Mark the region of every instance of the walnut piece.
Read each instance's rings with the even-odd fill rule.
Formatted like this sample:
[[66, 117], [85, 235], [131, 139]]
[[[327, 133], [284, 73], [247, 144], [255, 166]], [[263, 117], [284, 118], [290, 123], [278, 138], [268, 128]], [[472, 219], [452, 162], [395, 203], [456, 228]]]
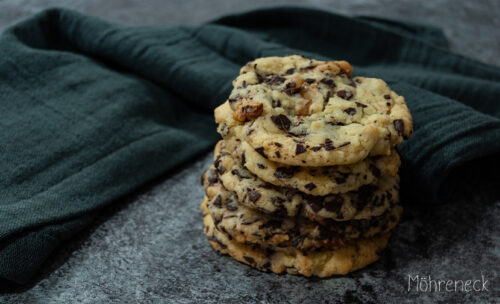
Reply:
[[235, 110], [233, 114], [234, 119], [242, 122], [254, 120], [260, 116], [262, 114], [263, 110], [263, 104], [261, 103], [251, 102], [253, 103], [241, 103], [237, 104]]

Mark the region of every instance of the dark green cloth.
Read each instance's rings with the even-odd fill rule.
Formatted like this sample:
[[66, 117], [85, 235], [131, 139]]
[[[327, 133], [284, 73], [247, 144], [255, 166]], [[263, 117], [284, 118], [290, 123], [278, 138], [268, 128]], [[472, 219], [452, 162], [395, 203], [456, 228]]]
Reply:
[[[0, 38], [0, 278], [24, 284], [37, 272], [55, 248], [87, 226], [103, 207], [148, 181], [172, 169], [211, 147], [218, 138], [213, 120], [213, 108], [225, 100], [240, 66], [257, 57], [273, 55], [299, 54], [320, 59], [346, 59], [355, 66], [355, 74], [384, 78], [395, 91], [405, 97], [414, 117], [415, 131], [414, 137], [399, 147], [404, 162], [403, 177], [406, 196], [418, 202], [435, 201], [443, 195], [443, 188], [466, 187], [472, 178], [469, 171], [460, 170], [464, 164], [476, 169], [475, 181], [489, 177], [485, 172], [495, 167], [484, 158], [500, 156], [500, 69], [454, 54], [448, 50], [446, 41], [440, 30], [425, 26], [373, 18], [352, 18], [314, 10], [291, 8], [261, 10], [227, 17], [202, 26], [128, 27], [113, 24], [74, 12], [60, 9], [48, 10], [7, 30]], [[453, 172], [453, 179], [446, 178]]]

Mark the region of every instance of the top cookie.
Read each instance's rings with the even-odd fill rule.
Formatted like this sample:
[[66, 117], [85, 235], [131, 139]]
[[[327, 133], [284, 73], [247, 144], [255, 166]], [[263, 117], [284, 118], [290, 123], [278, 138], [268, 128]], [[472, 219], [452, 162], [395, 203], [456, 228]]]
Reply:
[[385, 82], [379, 79], [359, 77], [351, 78], [352, 67], [346, 61], [318, 61], [295, 55], [283, 57], [269, 57], [257, 59], [247, 64], [240, 70], [240, 74], [233, 82], [233, 89], [227, 101], [215, 110], [216, 122], [220, 124], [218, 130], [224, 138], [236, 137], [246, 141], [255, 149], [273, 161], [289, 165], [302, 166], [322, 166], [350, 164], [360, 161], [370, 155], [389, 155], [392, 147], [398, 145], [403, 139], [411, 136], [413, 131], [411, 115], [402, 97], [391, 91]]

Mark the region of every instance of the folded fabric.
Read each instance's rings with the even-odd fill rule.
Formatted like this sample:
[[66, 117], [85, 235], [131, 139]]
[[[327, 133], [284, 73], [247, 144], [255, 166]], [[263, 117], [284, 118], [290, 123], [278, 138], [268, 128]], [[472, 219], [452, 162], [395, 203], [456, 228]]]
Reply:
[[[353, 18], [320, 11], [300, 8], [276, 8], [229, 16], [201, 26], [137, 27], [120, 26], [74, 12], [60, 9], [47, 10], [7, 30], [0, 39], [0, 278], [25, 284], [40, 268], [55, 248], [87, 226], [102, 208], [141, 185], [187, 161], [208, 148], [218, 139], [212, 112], [229, 94], [232, 80], [238, 73], [240, 66], [257, 57], [274, 55], [299, 54], [320, 59], [345, 59], [355, 65], [355, 74], [383, 78], [399, 94], [404, 95], [414, 117], [415, 135], [400, 147], [404, 168], [402, 180], [406, 181], [405, 194], [416, 202], [437, 201], [444, 193], [443, 188], [464, 187], [472, 177], [460, 168], [482, 161], [475, 180], [491, 178], [483, 172], [496, 168], [483, 158], [499, 156], [500, 149], [500, 69], [449, 52], [442, 31], [425, 26], [366, 17]], [[455, 172], [452, 186], [444, 187], [451, 172]]]

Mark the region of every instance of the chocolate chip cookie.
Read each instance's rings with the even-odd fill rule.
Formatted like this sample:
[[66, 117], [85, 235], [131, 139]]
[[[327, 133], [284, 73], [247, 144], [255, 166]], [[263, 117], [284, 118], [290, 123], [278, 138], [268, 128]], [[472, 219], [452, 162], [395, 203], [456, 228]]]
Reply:
[[215, 166], [211, 166], [204, 174], [207, 182], [219, 179], [224, 187], [235, 194], [240, 203], [252, 209], [277, 216], [295, 216], [301, 213], [313, 220], [321, 221], [329, 218], [340, 221], [355, 219], [365, 219], [380, 215], [392, 205], [398, 202], [399, 198], [398, 193], [399, 181], [398, 177], [384, 176], [380, 178], [376, 184], [363, 185], [358, 191], [353, 191], [341, 194], [335, 194], [324, 196], [312, 196], [292, 188], [275, 186], [260, 179], [245, 168], [243, 161], [237, 160], [225, 149], [224, 142], [220, 141], [214, 150], [214, 162]]
[[258, 246], [240, 243], [230, 237], [216, 228], [214, 221], [210, 215], [204, 216], [204, 232], [213, 248], [221, 253], [229, 255], [238, 261], [263, 271], [269, 271], [277, 273], [301, 274], [305, 276], [309, 276], [328, 277], [334, 275], [345, 274], [364, 267], [373, 262], [379, 259], [379, 255], [387, 246], [389, 237], [388, 233], [378, 235], [374, 237], [365, 239], [358, 239], [345, 245], [341, 248], [337, 249], [321, 249], [310, 252], [303, 252], [294, 248], [289, 248], [289, 250], [276, 251], [271, 249], [264, 249]]
[[[266, 182], [279, 186], [294, 188], [311, 195], [322, 196], [334, 193], [343, 193], [355, 190], [364, 185], [375, 183], [381, 176], [396, 176], [401, 162], [397, 152], [394, 148], [389, 156], [382, 156], [370, 157], [356, 163], [348, 165], [343, 165], [319, 167], [289, 166], [271, 161], [254, 149], [244, 141], [239, 141], [240, 144], [235, 146], [233, 154], [244, 162], [244, 166], [251, 172]], [[226, 143], [232, 143], [231, 138]]]
[[294, 55], [293, 56], [260, 58], [248, 63], [240, 70], [240, 74], [233, 82], [233, 89], [227, 101], [215, 110], [216, 122], [220, 124], [218, 130], [224, 138], [235, 137], [248, 142], [256, 151], [261, 151], [269, 160], [293, 166], [330, 166], [356, 163], [370, 155], [389, 155], [393, 147], [412, 135], [413, 129], [411, 116], [403, 98], [391, 90], [382, 79], [359, 77], [351, 78], [352, 68], [346, 61], [319, 61]]
[[231, 192], [226, 190], [219, 181], [212, 182], [205, 177], [204, 185], [207, 197], [202, 206], [203, 211], [211, 215], [219, 229], [241, 243], [257, 244], [262, 247], [278, 248], [283, 247], [294, 247], [301, 250], [307, 250], [311, 248], [337, 248], [343, 246], [343, 241], [363, 237], [370, 237], [380, 233], [384, 233], [393, 229], [399, 220], [402, 210], [400, 206], [394, 205], [381, 215], [365, 220], [356, 220], [340, 222], [334, 221], [326, 221], [322, 224], [299, 217], [273, 217], [248, 208], [238, 202], [237, 197]]

